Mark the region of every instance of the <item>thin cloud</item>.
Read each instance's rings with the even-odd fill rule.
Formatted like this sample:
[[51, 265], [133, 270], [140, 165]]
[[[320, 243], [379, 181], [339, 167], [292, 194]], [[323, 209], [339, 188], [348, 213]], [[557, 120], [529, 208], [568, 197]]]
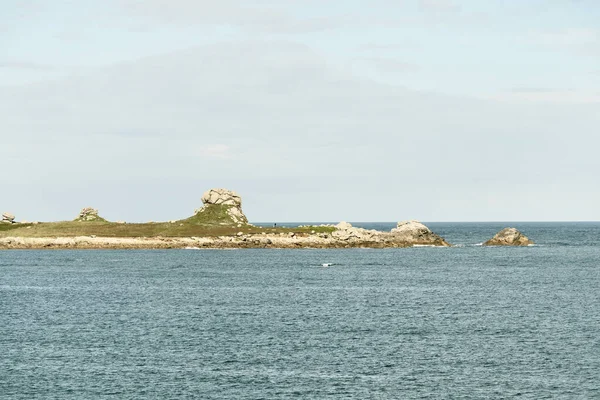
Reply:
[[600, 39], [600, 31], [594, 29], [582, 28], [573, 28], [569, 29], [566, 29], [554, 31], [536, 32], [531, 33], [530, 38], [534, 43], [550, 46], [575, 46], [586, 45], [594, 43], [599, 43]]
[[380, 57], [362, 57], [357, 59], [357, 60], [366, 62], [373, 65], [378, 69], [385, 72], [416, 72], [420, 70], [419, 66], [415, 64], [409, 63], [396, 59], [392, 58]]
[[380, 51], [406, 50], [407, 48], [414, 47], [414, 44], [408, 42], [404, 43], [380, 44], [370, 42], [372, 43], [366, 43], [357, 47], [357, 51], [363, 51], [368, 52], [375, 51], [373, 52]]
[[0, 62], [0, 68], [12, 69], [23, 70], [29, 70], [46, 71], [53, 70], [57, 67], [50, 65], [32, 62], [14, 61], [7, 61], [5, 62]]
[[600, 30], [588, 28], [572, 28], [552, 31], [542, 31], [530, 32], [527, 37], [528, 42], [533, 45], [552, 50], [571, 53], [579, 56], [590, 57], [600, 57]]
[[[158, 203], [163, 210], [181, 206], [174, 197], [148, 204], [142, 200], [155, 190], [158, 182], [180, 182], [186, 186], [209, 188], [221, 182], [239, 182], [231, 186], [252, 199], [268, 193], [254, 187], [255, 180], [270, 179], [283, 183], [275, 189], [294, 193], [288, 198], [277, 198], [277, 205], [286, 204], [285, 209], [306, 211], [298, 217], [341, 214], [356, 218], [390, 218], [386, 208], [373, 215], [359, 207], [382, 193], [398, 207], [435, 218], [486, 214], [488, 208], [463, 199], [487, 195], [486, 187], [470, 186], [476, 179], [488, 179], [515, 199], [528, 194], [512, 188], [531, 179], [528, 174], [506, 174], [506, 153], [515, 165], [535, 165], [555, 181], [573, 179], [561, 167], [567, 163], [578, 166], [582, 159], [595, 164], [579, 168], [593, 177], [598, 168], [594, 130], [598, 123], [597, 105], [575, 106], [518, 102], [514, 92], [509, 102], [493, 102], [410, 91], [397, 86], [380, 83], [340, 70], [322, 54], [292, 42], [259, 42], [204, 46], [88, 71], [86, 75], [0, 90], [0, 119], [11, 147], [23, 150], [34, 161], [12, 170], [10, 160], [0, 160], [0, 169], [11, 170], [4, 183], [16, 187], [24, 182], [38, 189], [37, 181], [60, 193], [93, 182], [123, 181], [140, 183], [128, 198], [140, 219], [154, 212]], [[352, 202], [316, 205], [313, 194], [298, 190], [300, 177], [310, 177], [310, 190], [327, 190], [325, 195], [350, 197]], [[270, 203], [256, 203], [253, 215], [283, 219], [284, 211]], [[332, 180], [355, 181], [359, 175], [367, 187], [330, 189]], [[77, 209], [79, 199], [61, 196], [43, 203]], [[545, 194], [520, 205], [522, 212], [536, 212]], [[34, 197], [31, 191], [15, 191], [14, 202], [24, 203]], [[441, 192], [457, 201], [440, 211], [438, 197]], [[567, 217], [559, 203], [542, 201], [547, 209], [557, 210], [556, 217]], [[596, 197], [587, 180], [573, 191]], [[121, 191], [96, 185], [108, 199]], [[567, 140], [577, 146], [577, 150], [563, 155]], [[160, 132], [158, 138], [144, 138], [145, 132]], [[578, 125], [565, 139], [565, 126]], [[406, 196], [407, 186], [422, 196]], [[401, 59], [392, 59], [395, 66], [406, 64]], [[554, 93], [540, 93], [536, 96], [550, 96]], [[40, 179], [40, 165], [46, 173]], [[423, 205], [422, 198], [434, 200]]]
[[278, 7], [273, 7], [268, 4], [262, 3], [248, 5], [234, 0], [222, 0], [218, 2], [203, 0], [146, 0], [142, 2], [133, 0], [120, 0], [119, 2], [123, 10], [134, 17], [146, 18], [164, 23], [176, 25], [186, 24], [193, 25], [201, 24], [212, 25], [226, 25], [248, 30], [271, 33], [300, 33], [321, 31], [331, 29], [345, 23], [344, 18], [322, 17], [298, 18]]
[[203, 157], [221, 159], [229, 159], [233, 158], [230, 150], [231, 150], [229, 146], [222, 144], [214, 144], [210, 145], [207, 145], [200, 148], [199, 152]]
[[559, 89], [553, 88], [533, 87], [515, 87], [510, 90], [511, 92], [516, 93], [542, 93], [571, 92], [575, 90], [573, 89]]
[[523, 102], [551, 103], [564, 104], [593, 104], [600, 103], [600, 94], [592, 92], [569, 89], [537, 88], [513, 88], [512, 90], [492, 96], [491, 99], [507, 102], [514, 102], [518, 103]]
[[452, 0], [420, 0], [420, 4], [423, 9], [427, 11], [434, 12], [438, 12], [451, 13], [460, 12], [463, 8]]

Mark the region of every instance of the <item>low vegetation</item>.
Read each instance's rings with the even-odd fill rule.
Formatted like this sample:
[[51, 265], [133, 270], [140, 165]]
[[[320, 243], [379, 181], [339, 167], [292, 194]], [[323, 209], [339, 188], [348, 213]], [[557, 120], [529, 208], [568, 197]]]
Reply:
[[258, 227], [247, 224], [238, 225], [233, 222], [227, 212], [229, 206], [219, 205], [211, 205], [202, 212], [183, 220], [164, 222], [132, 223], [122, 223], [110, 222], [101, 218], [95, 221], [83, 221], [43, 222], [36, 224], [0, 224], [0, 237], [66, 237], [85, 236], [112, 237], [189, 237], [232, 236], [240, 232], [247, 234], [259, 234], [264, 233], [277, 234], [281, 233], [288, 234], [293, 232], [299, 235], [307, 235], [313, 233], [331, 233], [334, 229], [333, 227], [311, 226], [288, 228], [272, 228]]

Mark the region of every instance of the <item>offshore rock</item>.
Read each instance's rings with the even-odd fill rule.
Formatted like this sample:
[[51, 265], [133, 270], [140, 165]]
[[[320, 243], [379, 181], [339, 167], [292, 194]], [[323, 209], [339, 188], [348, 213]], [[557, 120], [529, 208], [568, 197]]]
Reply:
[[346, 222], [341, 222], [333, 227], [336, 229], [331, 233], [331, 238], [335, 241], [353, 245], [361, 243], [367, 246], [382, 247], [409, 247], [417, 245], [432, 246], [450, 246], [444, 239], [435, 234], [424, 225], [416, 221], [406, 221], [398, 223], [398, 227], [389, 232], [384, 232], [354, 227], [350, 224]]
[[397, 227], [391, 230], [391, 235], [397, 240], [417, 245], [450, 246], [445, 240], [433, 232], [426, 226], [420, 222], [415, 220], [411, 220], [409, 221], [402, 221], [397, 223]]
[[503, 229], [499, 232], [491, 239], [485, 242], [483, 245], [488, 246], [525, 246], [532, 245], [535, 243], [515, 228], [509, 228], [511, 227]]

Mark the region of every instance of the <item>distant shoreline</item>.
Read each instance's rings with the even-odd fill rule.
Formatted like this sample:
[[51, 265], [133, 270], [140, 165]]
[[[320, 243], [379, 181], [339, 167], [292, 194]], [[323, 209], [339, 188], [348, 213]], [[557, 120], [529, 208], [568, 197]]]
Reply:
[[[208, 237], [180, 237], [128, 238], [77, 236], [79, 237], [0, 237], [0, 250], [49, 249], [80, 249], [84, 250], [99, 249], [234, 249], [268, 248], [279, 249], [288, 249], [311, 248], [317, 249], [336, 248], [402, 248], [411, 247], [415, 244], [401, 241], [392, 241], [356, 240], [350, 241], [337, 239], [332, 237], [323, 238], [312, 235], [300, 236], [260, 235], [251, 235]], [[416, 244], [416, 246], [433, 246], [428, 244]]]

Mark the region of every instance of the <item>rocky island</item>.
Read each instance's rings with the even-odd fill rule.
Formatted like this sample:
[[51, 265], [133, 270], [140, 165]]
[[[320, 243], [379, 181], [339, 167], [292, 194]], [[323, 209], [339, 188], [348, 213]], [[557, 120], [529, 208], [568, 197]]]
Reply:
[[535, 243], [515, 228], [509, 228], [511, 227], [503, 229], [499, 232], [492, 238], [484, 243], [482, 244], [485, 246], [527, 246], [532, 245]]
[[357, 228], [346, 222], [335, 225], [303, 226], [290, 228], [260, 227], [250, 224], [242, 209], [242, 199], [237, 193], [226, 189], [211, 189], [202, 195], [203, 206], [195, 211], [193, 216], [186, 219], [165, 222], [127, 223], [123, 221], [111, 222], [100, 216], [98, 210], [91, 207], [83, 208], [74, 220], [58, 222], [16, 222], [13, 213], [3, 213], [4, 223], [0, 223], [0, 249], [102, 249], [229, 248], [345, 248], [358, 247], [381, 248], [423, 246], [451, 246], [445, 240], [417, 221], [403, 221], [398, 223], [397, 227], [388, 232]]

